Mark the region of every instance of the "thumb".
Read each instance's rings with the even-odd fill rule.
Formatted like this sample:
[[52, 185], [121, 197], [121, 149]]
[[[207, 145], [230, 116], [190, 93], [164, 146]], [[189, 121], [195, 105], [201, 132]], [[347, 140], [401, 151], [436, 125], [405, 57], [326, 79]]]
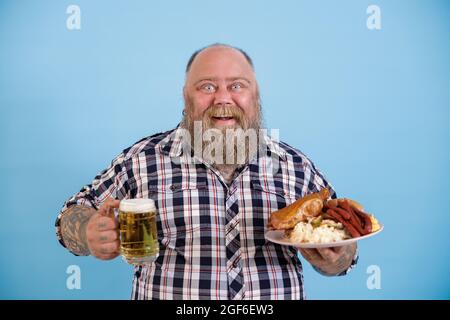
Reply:
[[112, 198], [108, 198], [102, 205], [99, 209], [98, 212], [100, 215], [105, 216], [109, 216], [114, 217], [114, 208], [119, 208], [120, 202], [120, 200], [116, 200]]

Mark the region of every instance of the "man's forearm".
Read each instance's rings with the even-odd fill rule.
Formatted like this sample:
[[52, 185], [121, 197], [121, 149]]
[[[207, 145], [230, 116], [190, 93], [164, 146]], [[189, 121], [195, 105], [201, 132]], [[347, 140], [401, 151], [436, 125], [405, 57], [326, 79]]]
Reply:
[[61, 232], [62, 238], [66, 247], [75, 254], [85, 256], [90, 254], [87, 242], [86, 235], [86, 227], [91, 216], [95, 214], [96, 210], [92, 208], [84, 206], [73, 206], [68, 209], [62, 214], [61, 221]]

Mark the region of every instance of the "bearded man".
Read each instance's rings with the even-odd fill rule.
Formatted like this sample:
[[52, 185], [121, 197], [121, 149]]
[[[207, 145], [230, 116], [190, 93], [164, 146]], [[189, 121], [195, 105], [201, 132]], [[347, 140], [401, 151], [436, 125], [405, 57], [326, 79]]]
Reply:
[[188, 61], [183, 92], [185, 104], [182, 120], [177, 128], [142, 139], [123, 151], [112, 162], [111, 166], [96, 176], [92, 183], [66, 201], [56, 221], [57, 236], [61, 243], [75, 255], [91, 255], [102, 260], [112, 260], [121, 254], [117, 220], [112, 213], [122, 199], [145, 198], [154, 200], [157, 210], [157, 222], [159, 255], [151, 264], [135, 265], [132, 299], [305, 299], [302, 267], [298, 252], [321, 274], [332, 276], [345, 274], [356, 264], [356, 244], [336, 248], [302, 249], [279, 245], [268, 241], [264, 238], [270, 213], [286, 206], [305, 195], [327, 188], [335, 199], [336, 193], [313, 163], [300, 151], [267, 135], [262, 127], [260, 95], [252, 60], [243, 50], [225, 44], [213, 44], [195, 52]]

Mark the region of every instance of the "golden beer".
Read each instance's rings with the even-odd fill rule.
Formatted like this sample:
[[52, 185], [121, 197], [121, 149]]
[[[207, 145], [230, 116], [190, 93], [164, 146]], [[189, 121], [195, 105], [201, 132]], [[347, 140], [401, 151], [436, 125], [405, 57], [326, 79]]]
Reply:
[[155, 260], [159, 253], [159, 246], [157, 238], [156, 209], [153, 199], [127, 199], [121, 201], [119, 208], [119, 225], [121, 245], [120, 249], [123, 256], [126, 261], [131, 264], [144, 264], [149, 263]]

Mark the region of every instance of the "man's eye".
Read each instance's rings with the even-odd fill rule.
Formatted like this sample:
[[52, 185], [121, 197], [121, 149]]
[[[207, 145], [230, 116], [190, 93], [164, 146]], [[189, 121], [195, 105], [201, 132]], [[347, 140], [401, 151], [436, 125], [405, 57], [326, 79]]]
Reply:
[[238, 90], [243, 88], [243, 85], [240, 83], [234, 83], [234, 85], [233, 83], [231, 87], [232, 89], [233, 90]]
[[206, 92], [213, 92], [215, 91], [215, 87], [211, 84], [205, 84], [201, 86], [201, 90], [205, 91]]

